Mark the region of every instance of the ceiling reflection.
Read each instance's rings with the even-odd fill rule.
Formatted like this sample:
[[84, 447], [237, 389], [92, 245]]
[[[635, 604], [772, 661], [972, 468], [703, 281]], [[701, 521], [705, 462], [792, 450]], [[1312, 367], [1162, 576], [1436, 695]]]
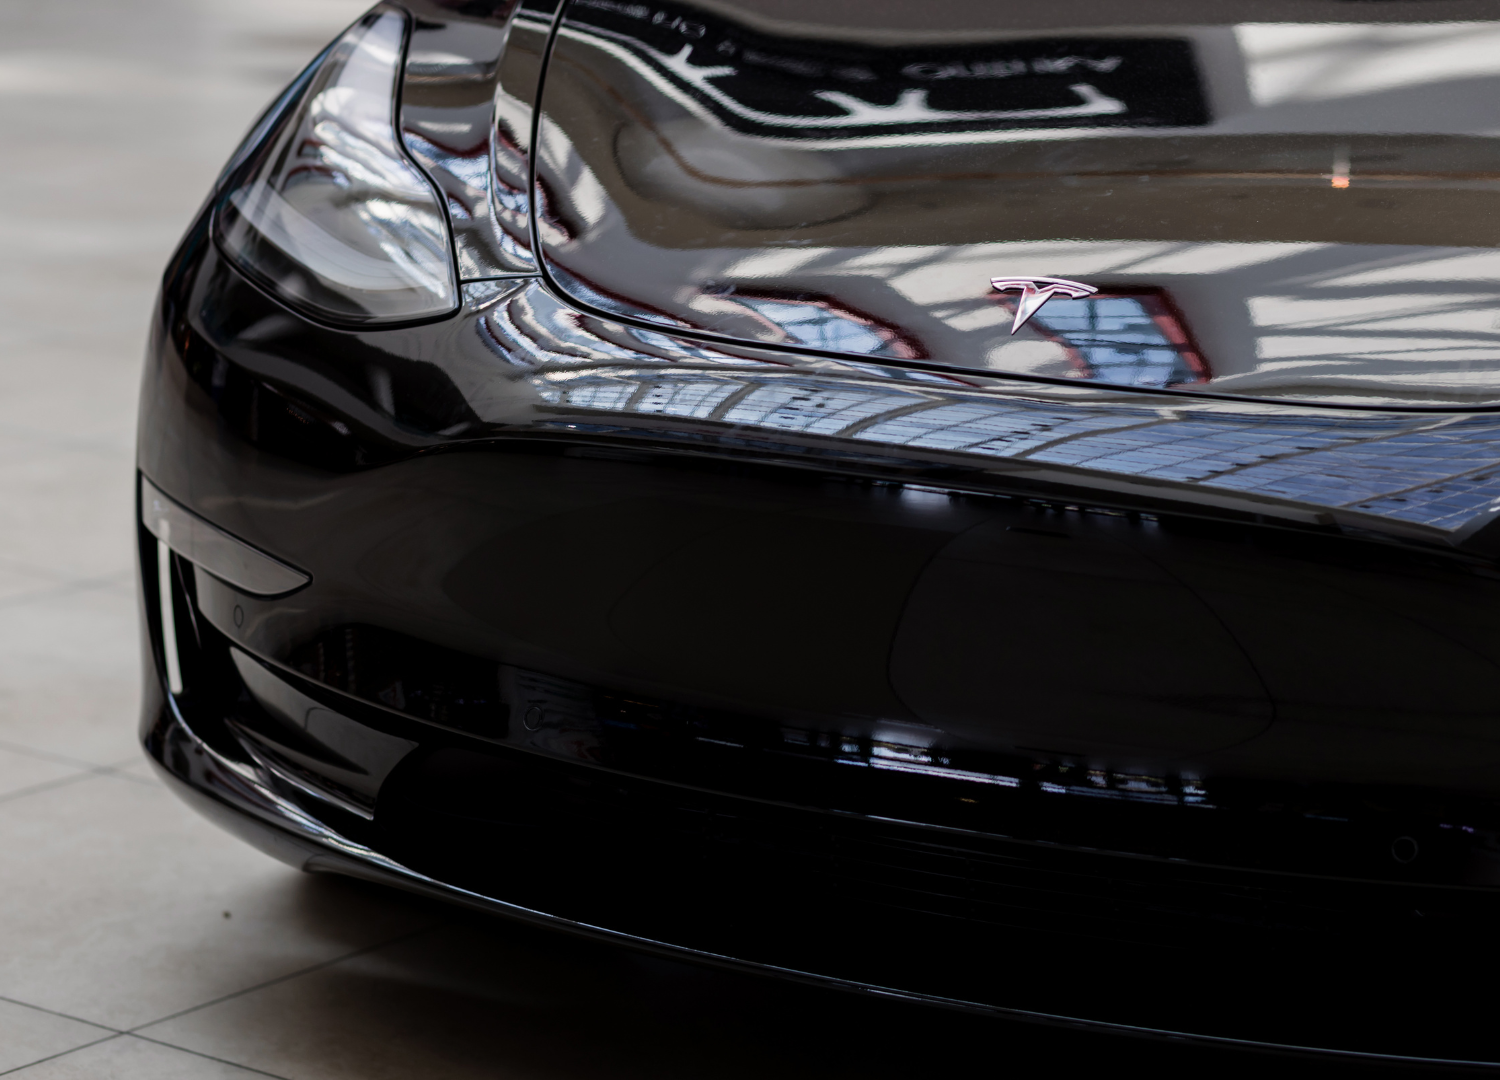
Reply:
[[[1162, 387], [1208, 382], [1211, 375], [1167, 291], [1149, 287], [1137, 292], [1096, 293], [1083, 298], [1053, 298], [1035, 318], [1034, 331], [1057, 349], [1060, 356], [1080, 378], [1120, 385]], [[1008, 298], [1005, 302], [1008, 309], [1016, 309], [1019, 301]]]
[[1044, 128], [1064, 126], [1192, 126], [1208, 122], [1208, 106], [1189, 42], [1177, 37], [1048, 37], [974, 46], [960, 43], [896, 48], [843, 40], [836, 49], [823, 41], [760, 33], [702, 8], [685, 5], [620, 3], [616, 0], [573, 0], [569, 30], [584, 26], [600, 48], [613, 48], [682, 96], [712, 111], [717, 120], [748, 134], [800, 140], [983, 131], [1000, 124]]
[[456, 15], [442, 22], [416, 19], [408, 46], [401, 99], [401, 130], [404, 146], [443, 192], [456, 248], [460, 278], [468, 280], [534, 269], [529, 251], [497, 209], [516, 196], [506, 186], [506, 174], [491, 167], [496, 69], [508, 38], [505, 29], [479, 13], [471, 19]]
[[[517, 372], [527, 372], [538, 401], [526, 424], [572, 431], [605, 423], [628, 435], [631, 416], [653, 419], [650, 436], [658, 440], [674, 433], [655, 425], [668, 417], [687, 422], [676, 434], [687, 439], [774, 436], [791, 452], [808, 451], [804, 438], [836, 440], [846, 449], [868, 445], [952, 461], [1006, 463], [1011, 474], [1084, 472], [1092, 477], [1170, 486], [1186, 496], [1309, 522], [1336, 521], [1459, 541], [1500, 515], [1500, 420], [1483, 415], [1378, 415], [1245, 407], [1210, 401], [1170, 408], [1144, 402], [991, 392], [943, 377], [878, 379], [878, 369], [820, 375], [677, 342], [671, 337], [579, 316], [535, 286], [505, 292], [487, 304], [476, 324], [483, 343]], [[485, 420], [515, 423], [512, 404], [503, 415], [487, 416], [478, 395], [470, 401]]]
[[[1204, 780], [1194, 772], [1151, 773], [1074, 760], [1053, 761], [1033, 754], [999, 753], [964, 743], [935, 728], [850, 718], [841, 730], [765, 722], [738, 715], [614, 693], [550, 674], [502, 665], [498, 680], [503, 698], [521, 722], [504, 729], [503, 740], [549, 756], [631, 770], [647, 767], [663, 772], [661, 746], [675, 744], [679, 758], [689, 761], [700, 776], [717, 771], [726, 757], [783, 763], [822, 764], [901, 773], [915, 777], [981, 787], [1021, 790], [1034, 794], [1216, 810]], [[959, 801], [975, 805], [976, 798], [960, 796]]]
[[[844, 452], [893, 450], [946, 462], [1002, 467], [1013, 478], [1049, 472], [1053, 482], [1140, 482], [1144, 493], [1168, 494], [1309, 523], [1336, 522], [1457, 543], [1500, 516], [1500, 418], [1491, 414], [1375, 413], [1208, 400], [1139, 399], [1077, 387], [1003, 387], [890, 364], [802, 361], [767, 350], [721, 350], [668, 333], [580, 314], [533, 281], [465, 285], [469, 324], [485, 359], [451, 360], [450, 372], [483, 422], [570, 429], [602, 424], [629, 435], [632, 416], [653, 419], [642, 431], [652, 438], [759, 440], [793, 454], [837, 446]], [[496, 380], [495, 360], [532, 386], [537, 404], [522, 415], [515, 411], [515, 392]], [[679, 429], [659, 424], [672, 417], [685, 422]]]
[[[867, 29], [829, 37], [833, 18], [814, 0], [798, 22], [746, 12], [732, 20], [717, 5], [573, 0], [561, 26], [543, 95], [538, 166], [548, 270], [578, 302], [622, 317], [749, 342], [1061, 380], [1354, 404], [1500, 405], [1500, 22], [1441, 21], [1454, 4], [1435, 0], [1422, 24], [1344, 4], [1337, 21], [1212, 23], [1201, 4], [1157, 4], [1153, 23], [1136, 26], [1100, 4], [1092, 22], [1031, 11], [1025, 30], [1006, 26], [995, 10], [938, 2], [928, 32], [896, 31], [889, 12], [872, 8]], [[1102, 291], [1099, 302], [1053, 300], [1014, 337], [991, 277], [1072, 277]]]

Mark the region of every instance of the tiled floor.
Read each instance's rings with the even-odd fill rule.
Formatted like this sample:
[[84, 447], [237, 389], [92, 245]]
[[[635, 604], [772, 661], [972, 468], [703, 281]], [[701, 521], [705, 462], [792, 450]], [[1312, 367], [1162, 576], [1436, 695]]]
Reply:
[[244, 127], [277, 87], [363, 6], [366, 0], [0, 0], [0, 1073], [33, 1080], [298, 1078], [823, 1077], [940, 1076], [1012, 1071], [1040, 1060], [1091, 1067], [1159, 1064], [1180, 1072], [1190, 1059], [1159, 1047], [1048, 1032], [696, 970], [463, 914], [353, 881], [305, 876], [279, 865], [202, 821], [159, 785], [136, 748], [137, 649], [130, 549], [134, 401], [151, 295], [171, 247]]

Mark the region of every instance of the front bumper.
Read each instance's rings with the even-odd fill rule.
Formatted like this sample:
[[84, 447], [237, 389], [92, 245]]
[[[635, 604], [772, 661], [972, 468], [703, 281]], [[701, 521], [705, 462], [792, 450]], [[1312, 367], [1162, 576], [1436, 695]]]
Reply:
[[[451, 734], [429, 741], [413, 756], [446, 760], [427, 781], [398, 773], [368, 819], [271, 760], [246, 735], [244, 693], [228, 717], [201, 711], [190, 721], [157, 672], [143, 733], [146, 753], [175, 793], [216, 824], [290, 866], [358, 877], [520, 921], [675, 958], [844, 990], [1026, 1021], [1204, 1044], [1406, 1062], [1486, 1063], [1487, 1028], [1475, 1017], [1488, 1007], [1459, 976], [1483, 963], [1472, 936], [1437, 933], [1413, 944], [1388, 934], [1319, 941], [1307, 918], [1332, 926], [1370, 912], [1369, 898], [1250, 877], [1090, 853], [990, 842], [895, 822], [832, 816], [677, 787], [487, 747]], [[1446, 954], [1436, 967], [1415, 958]]]

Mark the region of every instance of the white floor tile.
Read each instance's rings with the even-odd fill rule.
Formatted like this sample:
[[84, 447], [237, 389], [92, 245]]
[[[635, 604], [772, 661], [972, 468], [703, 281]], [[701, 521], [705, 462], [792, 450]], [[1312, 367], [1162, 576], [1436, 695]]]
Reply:
[[761, 979], [729, 976], [487, 920], [465, 918], [443, 928], [146, 1028], [152, 1038], [300, 1080], [405, 1080], [414, 1076], [458, 1080], [635, 1080], [766, 1080], [886, 1080], [913, 1075], [958, 1075], [958, 1054], [923, 1046], [923, 1038], [943, 1038], [942, 1027], [923, 1029], [923, 1012], [901, 1013], [912, 1052], [891, 1052], [893, 1013], [847, 995], [810, 991]]
[[55, 450], [26, 459], [0, 462], [0, 554], [65, 576], [70, 580], [93, 580], [128, 572], [131, 567], [134, 517], [133, 469], [128, 449], [111, 457], [83, 450]]
[[[610, 969], [617, 955], [511, 929], [466, 922], [260, 990], [145, 1029], [150, 1037], [302, 1080], [400, 1080], [420, 1076], [459, 1080], [577, 1076], [637, 1077], [641, 1060], [637, 1020]], [[670, 1069], [662, 1077], [681, 1075]]]
[[93, 766], [111, 766], [128, 760], [140, 752], [135, 732], [139, 705], [139, 676], [132, 670], [111, 677], [106, 673], [80, 672], [69, 679], [0, 680], [0, 742], [55, 754]]
[[0, 558], [0, 607], [48, 594], [67, 582], [67, 578], [44, 567], [33, 567], [16, 560]]
[[101, 765], [122, 761], [139, 752], [135, 734], [139, 705], [139, 657], [137, 649], [137, 613], [134, 586], [123, 572], [119, 580], [94, 588], [60, 586], [48, 594], [8, 604], [0, 601], [0, 741]]
[[112, 1032], [106, 1029], [11, 1002], [0, 1000], [0, 1074], [111, 1036]]
[[121, 778], [95, 777], [0, 804], [0, 881], [5, 882], [0, 919], [0, 995], [117, 1028], [136, 1026], [404, 934], [431, 922], [430, 913], [398, 894], [342, 880], [300, 874], [231, 838], [193, 813], [164, 788]]
[[21, 796], [32, 790], [69, 777], [88, 776], [87, 772], [79, 767], [31, 754], [13, 751], [0, 746], [0, 801]]

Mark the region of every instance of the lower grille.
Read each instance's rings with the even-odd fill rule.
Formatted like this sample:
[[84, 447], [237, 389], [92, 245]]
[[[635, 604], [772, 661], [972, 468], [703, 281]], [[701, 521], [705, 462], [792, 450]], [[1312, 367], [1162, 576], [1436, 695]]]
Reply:
[[[1325, 1026], [1337, 1010], [1364, 1028], [1402, 1001], [1402, 1030], [1411, 1030], [1414, 1009], [1441, 1007], [1448, 1025], [1467, 1007], [1440, 992], [1413, 1003], [1412, 987], [1454, 982], [1447, 968], [1461, 955], [1466, 967], [1493, 949], [1487, 893], [1261, 874], [1099, 854], [780, 807], [576, 767], [522, 753], [445, 748], [418, 752], [389, 777], [375, 817], [388, 854], [414, 869], [479, 893], [594, 925], [738, 959], [941, 996], [1159, 1025], [1164, 1008], [1187, 1026], [1224, 1021], [1217, 1013], [1274, 988], [1294, 1029], [1297, 1007]], [[1329, 997], [1329, 972], [1336, 972], [1341, 989]]]

